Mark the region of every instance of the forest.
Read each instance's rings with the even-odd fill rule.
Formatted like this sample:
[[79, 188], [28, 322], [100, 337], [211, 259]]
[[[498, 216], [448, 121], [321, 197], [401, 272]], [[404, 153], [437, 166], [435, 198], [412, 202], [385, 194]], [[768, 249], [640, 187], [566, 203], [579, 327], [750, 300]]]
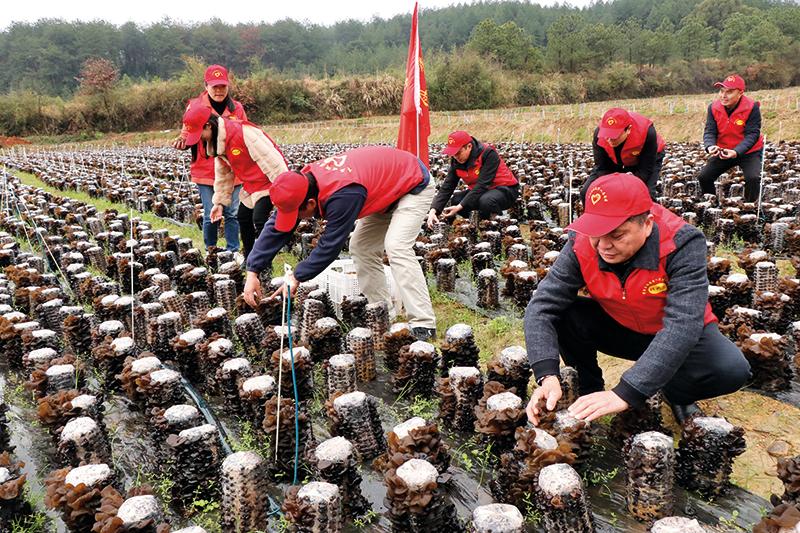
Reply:
[[[133, 130], [169, 126], [180, 111], [181, 103], [199, 91], [198, 70], [210, 62], [227, 65], [238, 80], [236, 95], [253, 109], [253, 118], [263, 122], [284, 122], [395, 113], [399, 107], [410, 20], [409, 14], [363, 22], [351, 20], [320, 26], [286, 19], [278, 22], [229, 25], [217, 19], [191, 26], [166, 19], [146, 27], [131, 22], [118, 26], [102, 21], [84, 22], [43, 19], [35, 23], [13, 23], [0, 33], [0, 68], [5, 74], [0, 82], [0, 131], [6, 134], [59, 133], [89, 130]], [[714, 80], [732, 70], [743, 73], [752, 88], [778, 88], [797, 84], [800, 77], [800, 5], [786, 1], [754, 0], [618, 0], [577, 8], [561, 5], [546, 7], [524, 1], [490, 2], [421, 10], [420, 30], [432, 109], [468, 109], [591, 101], [617, 97], [640, 97], [706, 91]]]

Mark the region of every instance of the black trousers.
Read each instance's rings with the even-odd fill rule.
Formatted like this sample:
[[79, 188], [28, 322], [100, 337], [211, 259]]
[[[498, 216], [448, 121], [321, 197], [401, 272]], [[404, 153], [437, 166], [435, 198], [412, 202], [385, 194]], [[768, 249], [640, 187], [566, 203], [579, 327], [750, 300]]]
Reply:
[[757, 202], [759, 194], [763, 150], [760, 150], [731, 159], [721, 159], [715, 156], [708, 160], [697, 176], [702, 193], [715, 194], [715, 180], [723, 173], [736, 166], [740, 167], [744, 175], [745, 185], [745, 202]]
[[263, 228], [270, 216], [273, 206], [270, 196], [266, 196], [259, 199], [254, 205], [253, 209], [246, 207], [244, 203], [240, 203], [237, 217], [240, 227], [240, 232], [243, 248], [243, 255], [246, 260]]
[[[487, 190], [479, 197], [478, 204], [478, 209], [481, 219], [486, 219], [490, 218], [492, 214], [499, 214], [513, 205], [519, 194], [519, 186], [499, 186], [495, 188]], [[452, 195], [450, 205], [458, 205], [463, 199], [469, 191], [457, 191]], [[468, 217], [472, 210], [464, 209], [458, 214], [464, 217]]]
[[[624, 327], [608, 315], [597, 302], [589, 298], [579, 297], [563, 316], [557, 326], [559, 345], [564, 362], [578, 371], [581, 395], [604, 390], [604, 379], [598, 363], [597, 352], [633, 361], [638, 360], [655, 336], [642, 334]], [[667, 400], [674, 404], [684, 405], [703, 399], [711, 398], [737, 391], [751, 378], [749, 363], [736, 345], [720, 333], [716, 323], [706, 325], [697, 344], [689, 353], [683, 364], [663, 388]]]

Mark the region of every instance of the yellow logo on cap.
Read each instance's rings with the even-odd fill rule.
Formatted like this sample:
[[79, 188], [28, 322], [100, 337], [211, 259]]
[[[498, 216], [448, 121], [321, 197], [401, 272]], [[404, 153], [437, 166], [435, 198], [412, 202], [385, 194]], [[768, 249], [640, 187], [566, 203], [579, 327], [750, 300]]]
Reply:
[[601, 201], [607, 202], [608, 200], [606, 193], [599, 187], [595, 187], [590, 190], [590, 195], [589, 197], [592, 205], [595, 205]]
[[649, 281], [644, 287], [642, 291], [643, 296], [647, 294], [656, 295], [667, 291], [668, 288], [666, 282], [665, 278], [659, 277]]
[[222, 76], [222, 72], [218, 70], [215, 70], [212, 75], [218, 78]]
[[451, 145], [455, 143], [455, 141], [453, 137], [449, 137], [448, 140], [448, 144]]
[[231, 153], [232, 155], [237, 156], [241, 154], [242, 152], [240, 149], [236, 148], [231, 151]]
[[736, 125], [738, 126], [742, 126], [746, 123], [741, 119], [737, 119], [735, 122]]
[[608, 118], [606, 122], [608, 126], [613, 126], [616, 122], [614, 118]]
[[735, 81], [735, 77], [732, 75], [728, 77], [727, 76], [726, 81], [732, 82]]

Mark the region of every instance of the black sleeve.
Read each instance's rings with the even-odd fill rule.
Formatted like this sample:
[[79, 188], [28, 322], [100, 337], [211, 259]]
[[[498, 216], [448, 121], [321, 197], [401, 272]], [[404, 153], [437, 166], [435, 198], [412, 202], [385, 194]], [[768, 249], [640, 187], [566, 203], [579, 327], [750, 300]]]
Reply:
[[287, 232], [278, 232], [274, 227], [276, 214], [275, 210], [264, 226], [260, 235], [254, 244], [253, 248], [247, 258], [247, 271], [258, 273], [270, 267], [274, 258], [283, 247], [290, 241], [293, 231]]
[[756, 102], [745, 124], [744, 133], [744, 138], [734, 149], [740, 157], [748, 152], [756, 143], [760, 135], [761, 125], [760, 105]]
[[573, 238], [570, 238], [548, 273], [539, 284], [527, 306], [524, 316], [524, 331], [527, 353], [537, 380], [549, 375], [559, 375], [559, 349], [556, 324], [563, 312], [575, 301], [579, 289], [585, 284], [578, 260], [573, 250]]
[[482, 157], [482, 162], [478, 179], [475, 185], [464, 197], [460, 203], [466, 210], [473, 210], [477, 209], [479, 199], [489, 188], [494, 181], [500, 162], [500, 157], [495, 150], [487, 146]]
[[647, 186], [653, 198], [654, 197], [658, 178], [656, 164], [658, 149], [657, 134], [654, 125], [651, 125], [648, 130], [645, 141], [639, 156], [637, 168], [634, 172]]
[[325, 270], [333, 261], [337, 259], [351, 232], [367, 197], [367, 190], [362, 185], [352, 184], [337, 191], [328, 199], [324, 206], [326, 226], [316, 246], [308, 256], [295, 267], [294, 276], [300, 282], [311, 280]]
[[437, 193], [432, 203], [431, 208], [436, 210], [436, 215], [440, 214], [450, 199], [458, 183], [459, 179], [455, 172], [455, 167], [451, 158], [451, 163], [446, 177], [440, 185]]
[[708, 106], [706, 123], [703, 136], [703, 141], [706, 152], [710, 146], [716, 145], [718, 136], [718, 132], [717, 125], [712, 112], [712, 103]]
[[593, 136], [592, 145], [594, 160], [594, 166], [580, 191], [581, 196], [581, 200], [585, 205], [585, 196], [590, 184], [598, 178], [605, 175], [621, 170], [608, 155], [605, 149], [598, 144], [599, 128], [595, 128]]

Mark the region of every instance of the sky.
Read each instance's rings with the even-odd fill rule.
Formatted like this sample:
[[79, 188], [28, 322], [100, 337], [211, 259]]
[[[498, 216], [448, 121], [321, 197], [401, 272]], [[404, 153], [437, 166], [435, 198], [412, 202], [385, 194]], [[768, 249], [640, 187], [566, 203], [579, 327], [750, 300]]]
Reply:
[[[175, 21], [190, 23], [204, 21], [216, 17], [228, 23], [251, 22], [273, 22], [287, 18], [325, 25], [348, 19], [369, 20], [374, 17], [388, 18], [400, 13], [412, 13], [414, 0], [277, 0], [263, 0], [259, 2], [228, 2], [216, 0], [140, 0], [105, 3], [81, 0], [69, 2], [62, 0], [7, 0], [3, 5], [0, 29], [5, 29], [13, 21], [33, 22], [41, 18], [59, 18], [67, 20], [103, 20], [119, 25], [131, 21], [146, 25], [168, 17]], [[420, 4], [421, 9], [442, 7], [462, 3], [473, 3], [475, 0], [423, 0]], [[560, 2], [578, 6], [588, 5], [591, 0], [568, 0]], [[534, 3], [549, 5], [557, 3], [553, 0], [530, 0]]]

